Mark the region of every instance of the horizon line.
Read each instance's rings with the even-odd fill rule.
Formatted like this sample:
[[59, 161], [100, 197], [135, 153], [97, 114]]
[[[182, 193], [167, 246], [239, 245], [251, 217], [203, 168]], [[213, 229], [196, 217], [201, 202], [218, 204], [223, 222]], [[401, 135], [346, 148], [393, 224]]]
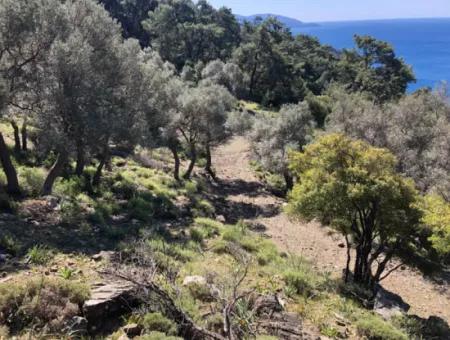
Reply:
[[342, 22], [352, 22], [375, 21], [379, 21], [402, 20], [439, 20], [446, 19], [450, 20], [450, 16], [438, 17], [403, 17], [381, 18], [359, 19], [346, 19], [315, 21], [307, 21], [286, 15], [282, 14], [268, 13], [260, 13], [245, 15], [236, 13], [234, 14], [243, 17], [247, 17], [265, 15], [280, 16], [291, 19], [300, 21], [305, 24], [335, 23]]

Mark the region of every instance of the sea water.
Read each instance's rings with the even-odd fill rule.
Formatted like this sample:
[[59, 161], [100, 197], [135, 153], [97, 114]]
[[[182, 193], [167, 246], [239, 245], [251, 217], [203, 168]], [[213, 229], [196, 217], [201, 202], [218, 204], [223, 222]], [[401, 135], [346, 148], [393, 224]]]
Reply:
[[353, 39], [354, 34], [365, 35], [370, 35], [378, 39], [389, 42], [395, 49], [397, 55], [401, 57], [412, 67], [417, 79], [416, 83], [411, 85], [409, 89], [411, 91], [421, 87], [435, 87], [439, 82], [444, 81], [450, 82], [450, 17], [440, 19], [404, 19], [361, 21], [335, 22], [320, 23], [313, 27], [302, 27], [293, 29], [294, 34], [300, 33], [315, 36], [323, 43], [328, 44], [336, 48], [351, 48], [355, 46]]

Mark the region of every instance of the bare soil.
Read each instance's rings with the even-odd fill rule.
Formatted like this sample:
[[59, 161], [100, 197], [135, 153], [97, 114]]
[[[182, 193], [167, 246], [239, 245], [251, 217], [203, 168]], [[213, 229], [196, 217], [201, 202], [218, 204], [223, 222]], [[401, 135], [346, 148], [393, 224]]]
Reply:
[[[220, 181], [219, 189], [222, 197], [223, 214], [229, 222], [234, 222], [240, 219], [247, 219], [265, 225], [265, 233], [271, 237], [281, 251], [298, 254], [308, 259], [321, 271], [326, 271], [340, 276], [345, 265], [346, 255], [343, 238], [335, 233], [331, 229], [316, 222], [307, 223], [289, 218], [283, 211], [285, 200], [279, 198], [266, 191], [262, 183], [257, 179], [250, 166], [250, 150], [248, 141], [242, 137], [235, 137], [228, 143], [217, 148], [214, 153], [213, 163]], [[443, 279], [441, 275], [439, 280], [426, 277], [416, 270], [408, 267], [402, 269], [395, 272], [382, 282], [384, 288], [401, 296], [405, 302], [411, 305], [410, 313], [425, 318], [432, 316], [438, 316], [450, 324], [450, 289], [449, 280]]]

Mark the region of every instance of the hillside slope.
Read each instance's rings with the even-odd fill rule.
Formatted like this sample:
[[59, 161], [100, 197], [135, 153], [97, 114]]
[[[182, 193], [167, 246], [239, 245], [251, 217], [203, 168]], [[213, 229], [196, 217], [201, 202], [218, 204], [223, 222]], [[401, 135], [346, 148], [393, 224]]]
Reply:
[[[319, 270], [331, 272], [338, 277], [345, 266], [346, 249], [338, 246], [344, 242], [341, 236], [333, 233], [331, 229], [324, 227], [317, 223], [304, 223], [300, 221], [293, 221], [281, 211], [285, 201], [267, 193], [262, 187], [250, 167], [250, 147], [246, 139], [238, 137], [223, 146], [219, 147], [215, 154], [215, 164], [220, 178], [228, 182], [236, 183], [234, 192], [228, 192], [230, 205], [243, 207], [243, 217], [259, 222], [266, 227], [265, 231], [279, 247], [281, 251], [298, 254], [312, 261]], [[422, 317], [438, 316], [450, 323], [450, 289], [448, 281], [442, 280], [440, 284], [425, 277], [417, 271], [404, 267], [403, 269], [394, 273], [382, 283], [385, 288], [401, 296], [411, 307], [411, 312]]]

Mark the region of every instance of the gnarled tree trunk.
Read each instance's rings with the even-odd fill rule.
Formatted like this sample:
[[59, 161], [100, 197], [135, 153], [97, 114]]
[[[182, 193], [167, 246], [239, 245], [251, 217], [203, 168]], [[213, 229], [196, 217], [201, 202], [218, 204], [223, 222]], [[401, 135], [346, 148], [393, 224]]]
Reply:
[[80, 144], [77, 147], [77, 152], [76, 150], [77, 155], [76, 164], [75, 173], [77, 176], [81, 176], [83, 173], [85, 165], [85, 153], [84, 146]]
[[190, 179], [191, 176], [197, 159], [197, 154], [196, 147], [194, 143], [191, 143], [190, 148], [190, 162], [188, 168], [183, 177], [185, 178], [183, 179]]
[[42, 188], [41, 193], [43, 196], [47, 195], [51, 195], [53, 188], [54, 183], [56, 179], [60, 176], [68, 159], [68, 155], [67, 151], [63, 150], [61, 151], [60, 151], [56, 160], [49, 172]]
[[10, 123], [13, 129], [14, 133], [14, 140], [15, 144], [14, 145], [14, 149], [16, 154], [20, 154], [21, 150], [22, 150], [21, 145], [21, 141], [19, 128], [15, 121], [11, 120], [11, 122]]
[[215, 180], [216, 180], [216, 175], [212, 168], [212, 158], [211, 154], [210, 143], [207, 143], [206, 146], [206, 162], [205, 169], [210, 176]]
[[109, 147], [107, 146], [106, 146], [100, 160], [100, 162], [94, 175], [92, 183], [94, 187], [98, 186], [100, 183], [101, 178], [103, 169], [105, 165], [108, 161], [110, 153], [109, 151]]
[[169, 146], [169, 148], [173, 155], [174, 161], [174, 176], [175, 180], [179, 181], [180, 179], [179, 173], [180, 165], [180, 159], [178, 154], [177, 145], [176, 147], [175, 143], [170, 143]]
[[7, 192], [12, 195], [16, 196], [20, 195], [20, 188], [19, 184], [16, 170], [12, 162], [10, 157], [10, 153], [4, 139], [3, 135], [0, 131], [0, 161], [7, 179]]
[[27, 120], [25, 119], [22, 125], [21, 131], [22, 139], [22, 151], [27, 152], [28, 150], [28, 135], [27, 124]]
[[285, 171], [284, 169], [283, 176], [285, 181], [286, 189], [286, 193], [292, 190], [294, 185], [294, 181], [292, 176], [288, 169], [286, 169]]

